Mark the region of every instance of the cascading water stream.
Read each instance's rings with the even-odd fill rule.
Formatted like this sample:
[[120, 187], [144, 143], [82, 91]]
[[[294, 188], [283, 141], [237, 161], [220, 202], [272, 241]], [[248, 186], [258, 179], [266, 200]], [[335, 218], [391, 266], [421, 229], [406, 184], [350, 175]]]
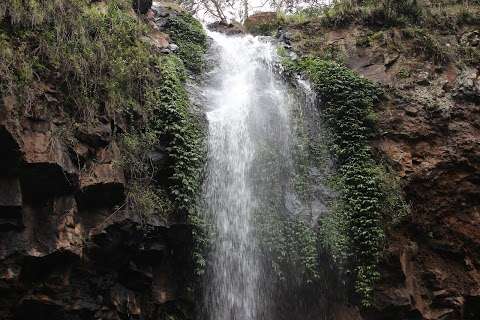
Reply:
[[206, 219], [215, 231], [208, 259], [204, 297], [205, 317], [209, 320], [271, 320], [271, 290], [265, 266], [265, 250], [260, 250], [256, 220], [269, 210], [299, 214], [306, 212], [291, 190], [291, 175], [293, 171], [291, 122], [289, 113], [294, 102], [284, 81], [278, 77], [274, 69], [277, 58], [275, 46], [269, 42], [250, 36], [233, 37], [210, 31], [209, 36], [213, 38], [216, 51], [214, 67], [208, 77], [209, 81], [203, 90], [207, 105], [208, 133], [208, 158], [207, 173], [203, 189]]

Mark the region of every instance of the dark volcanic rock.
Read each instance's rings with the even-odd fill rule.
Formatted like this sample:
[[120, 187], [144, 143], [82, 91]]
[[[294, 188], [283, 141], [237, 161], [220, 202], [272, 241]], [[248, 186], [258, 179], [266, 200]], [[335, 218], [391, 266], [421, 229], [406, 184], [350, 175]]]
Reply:
[[83, 127], [78, 129], [76, 133], [77, 136], [80, 141], [85, 143], [93, 147], [103, 147], [107, 146], [110, 142], [112, 138], [112, 132], [110, 124], [105, 124], [101, 123], [94, 127]]
[[480, 71], [473, 69], [468, 69], [462, 72], [457, 79], [457, 82], [455, 88], [455, 97], [460, 99], [464, 99], [479, 103], [480, 101]]
[[[147, 319], [165, 319], [168, 314], [176, 314], [180, 320], [188, 317], [184, 310], [191, 310], [192, 302], [187, 290], [193, 274], [191, 257], [192, 243], [190, 226], [184, 223], [169, 226], [158, 223], [153, 219], [140, 221], [139, 217], [126, 210], [125, 199], [126, 179], [120, 164], [122, 153], [117, 145], [118, 139], [111, 127], [112, 119], [97, 119], [98, 126], [79, 128], [66, 138], [62, 126], [69, 121], [53, 113], [39, 118], [15, 115], [11, 108], [15, 107], [15, 99], [3, 98], [0, 110], [0, 145], [3, 149], [0, 165], [0, 320], [38, 320]], [[152, 155], [152, 160], [162, 164], [161, 154], [164, 150], [159, 146], [158, 155]]]
[[95, 157], [96, 161], [80, 176], [80, 183], [79, 192], [77, 192], [77, 200], [80, 207], [99, 207], [106, 208], [121, 204], [124, 200], [125, 196], [125, 184], [126, 182], [123, 171], [118, 164], [121, 159], [120, 151], [115, 142], [112, 142], [108, 147], [96, 149]]

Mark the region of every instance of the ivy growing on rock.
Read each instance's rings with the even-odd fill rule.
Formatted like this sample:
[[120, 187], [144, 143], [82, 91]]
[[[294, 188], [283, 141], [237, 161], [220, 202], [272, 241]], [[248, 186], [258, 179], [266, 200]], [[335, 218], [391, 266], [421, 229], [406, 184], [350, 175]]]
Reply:
[[273, 285], [280, 291], [289, 288], [291, 294], [297, 290], [318, 282], [320, 269], [317, 248], [318, 236], [311, 217], [310, 204], [313, 198], [313, 188], [314, 182], [310, 172], [312, 168], [308, 128], [304, 121], [307, 116], [304, 103], [306, 98], [296, 89], [284, 86], [285, 94], [289, 95], [292, 102], [288, 121], [291, 131], [286, 142], [291, 150], [286, 155], [278, 144], [277, 137], [264, 136], [261, 144], [258, 139], [257, 160], [253, 173], [254, 185], [263, 186], [256, 191], [256, 196], [263, 199], [254, 214], [255, 219], [256, 235], [263, 255], [266, 271], [272, 279]]
[[203, 67], [203, 56], [206, 52], [207, 48], [207, 37], [200, 22], [187, 13], [179, 11], [181, 12], [169, 16], [166, 25], [167, 31], [170, 35], [172, 39], [179, 47], [179, 55], [186, 67], [194, 72], [200, 72]]
[[374, 124], [375, 120], [374, 107], [382, 93], [374, 84], [335, 62], [312, 58], [306, 58], [294, 62], [284, 57], [284, 65], [289, 72], [304, 73], [311, 82], [320, 102], [320, 110], [322, 121], [325, 127], [325, 143], [334, 162], [335, 173], [332, 178], [332, 184], [339, 196], [332, 206], [331, 213], [323, 218], [320, 223], [320, 235], [322, 246], [328, 249], [334, 259], [353, 280], [355, 290], [365, 307], [372, 304], [374, 285], [380, 277], [377, 267], [383, 250], [386, 229], [396, 211], [403, 209], [399, 188], [389, 185], [386, 181], [386, 172], [384, 167], [376, 162], [369, 143], [375, 134]]
[[336, 180], [336, 187], [340, 194], [340, 202], [338, 206], [337, 217], [341, 222], [337, 231], [340, 235], [341, 240], [334, 244], [340, 247], [335, 249], [340, 252], [345, 252], [340, 262], [348, 267], [354, 275], [356, 291], [361, 295], [363, 304], [367, 305], [371, 302], [373, 285], [380, 278], [376, 267], [382, 250], [384, 235], [381, 220], [381, 201], [382, 195], [379, 182], [375, 173], [375, 165], [368, 142], [374, 133], [373, 124], [373, 107], [379, 96], [380, 92], [372, 83], [359, 77], [351, 71], [333, 62], [310, 59], [301, 61], [300, 67], [305, 70], [315, 89], [321, 102], [321, 112], [323, 120], [328, 129], [328, 135], [327, 144], [336, 164], [337, 171]]
[[153, 93], [149, 100], [153, 106], [155, 116], [151, 120], [151, 126], [160, 132], [160, 140], [166, 141], [165, 147], [169, 157], [168, 170], [168, 186], [174, 201], [179, 209], [186, 209], [195, 201], [200, 183], [200, 170], [203, 158], [202, 135], [198, 120], [190, 113], [188, 96], [184, 86], [185, 72], [181, 60], [174, 56], [166, 56], [160, 65], [160, 77], [161, 85], [158, 90]]
[[289, 216], [279, 213], [280, 208], [266, 208], [257, 216], [256, 223], [257, 230], [260, 246], [264, 251], [268, 261], [267, 262], [270, 268], [268, 271], [271, 272], [275, 279], [281, 282], [294, 283], [301, 286], [310, 283], [318, 279], [317, 240], [317, 234], [310, 224], [301, 217], [297, 216]]

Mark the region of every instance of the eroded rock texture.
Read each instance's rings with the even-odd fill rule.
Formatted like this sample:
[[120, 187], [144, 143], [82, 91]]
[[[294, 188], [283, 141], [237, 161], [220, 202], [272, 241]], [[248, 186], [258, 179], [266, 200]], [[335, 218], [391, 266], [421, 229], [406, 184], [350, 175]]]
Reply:
[[[472, 27], [447, 31], [435, 36], [446, 56], [441, 58], [422, 54], [421, 43], [412, 43], [403, 30], [395, 28], [377, 31], [357, 26], [330, 29], [314, 23], [292, 25], [280, 31], [279, 38], [301, 55], [308, 54], [338, 60], [362, 75], [385, 87], [386, 96], [377, 113], [380, 136], [374, 144], [380, 156], [393, 166], [402, 178], [406, 199], [412, 209], [408, 218], [389, 233], [385, 257], [381, 266], [382, 281], [376, 289], [375, 305], [369, 313], [363, 315], [363, 319], [426, 319], [431, 320], [480, 319], [480, 70], [455, 53], [464, 50], [480, 50], [478, 39], [479, 31]], [[339, 314], [340, 319], [351, 317]]]
[[[430, 83], [407, 90], [393, 90], [390, 100], [380, 114], [380, 127], [384, 135], [378, 142], [378, 148], [397, 168], [403, 177], [407, 202], [411, 204], [411, 216], [408, 222], [393, 232], [388, 248], [389, 258], [385, 262], [383, 273], [385, 280], [379, 287], [378, 300], [382, 307], [394, 307], [395, 312], [399, 311], [405, 316], [411, 312], [425, 319], [477, 319], [480, 315], [480, 228], [480, 105], [462, 94], [465, 74], [471, 74], [472, 70], [456, 70], [448, 68], [440, 72], [429, 72]], [[478, 75], [468, 85], [468, 92], [474, 92]]]
[[78, 128], [73, 139], [69, 140], [59, 135], [67, 120], [54, 111], [39, 118], [29, 114], [18, 116], [19, 107], [12, 96], [2, 99], [0, 110], [0, 142], [1, 148], [0, 168], [0, 319], [162, 319], [168, 314], [185, 318], [192, 313], [188, 288], [191, 272], [191, 228], [183, 223], [169, 225], [139, 220], [125, 210], [125, 178], [119, 164], [121, 155], [116, 141], [117, 123], [109, 116], [99, 119], [98, 123]]

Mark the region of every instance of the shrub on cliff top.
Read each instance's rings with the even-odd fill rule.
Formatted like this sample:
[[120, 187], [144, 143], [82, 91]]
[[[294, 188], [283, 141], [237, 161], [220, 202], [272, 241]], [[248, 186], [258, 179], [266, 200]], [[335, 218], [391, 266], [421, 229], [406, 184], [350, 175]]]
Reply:
[[272, 35], [281, 25], [285, 23], [284, 17], [280, 15], [275, 12], [261, 12], [250, 16], [245, 20], [244, 25], [245, 29], [250, 33], [256, 35]]
[[354, 22], [372, 25], [377, 25], [381, 26], [388, 25], [401, 25], [409, 23], [418, 23], [423, 17], [423, 7], [417, 0], [382, 0], [376, 1], [366, 0], [364, 1], [346, 0], [338, 1], [324, 11], [324, 15], [321, 20], [324, 25], [331, 26], [344, 26]]
[[355, 23], [370, 26], [382, 27], [401, 26], [409, 26], [413, 25], [445, 30], [451, 30], [463, 25], [478, 25], [480, 22], [479, 16], [480, 4], [478, 0], [473, 1], [445, 0], [428, 1], [416, 0], [338, 0], [328, 6], [319, 8], [314, 15], [305, 15], [301, 11], [286, 18], [288, 22], [295, 22], [299, 20], [302, 22], [316, 20], [327, 27], [341, 27], [350, 25]]
[[[89, 120], [97, 112], [110, 112], [114, 110], [140, 109], [144, 99], [144, 89], [150, 85], [155, 76], [150, 66], [153, 57], [148, 46], [140, 40], [140, 36], [146, 33], [146, 27], [127, 11], [128, 5], [123, 1], [110, 1], [107, 6], [89, 5], [88, 1], [75, 0], [19, 2], [11, 0], [4, 13], [0, 28], [3, 43], [2, 58], [0, 69], [2, 79], [1, 84], [4, 94], [9, 94], [28, 99], [33, 93], [34, 82], [42, 81], [51, 83], [63, 96], [65, 110], [77, 119]], [[31, 9], [33, 13], [29, 19], [25, 16]]]
[[[162, 57], [144, 38], [148, 35], [148, 26], [134, 15], [130, 0], [113, 0], [98, 3], [87, 0], [6, 0], [0, 4], [0, 92], [2, 96], [15, 96], [23, 109], [18, 114], [26, 113], [31, 105], [37, 107], [43, 103], [51, 114], [53, 104], [70, 116], [72, 122], [90, 124], [102, 116], [110, 117], [114, 114], [126, 119], [127, 123], [121, 141], [124, 168], [129, 182], [129, 204], [141, 214], [165, 213], [176, 208], [184, 208], [191, 198], [199, 179], [200, 145], [195, 119], [189, 115], [189, 104], [184, 86], [185, 68], [181, 60], [174, 55]], [[190, 59], [182, 51], [194, 46], [203, 46], [196, 54], [196, 60], [188, 63], [196, 63], [205, 47], [206, 37], [199, 23], [185, 13], [180, 12], [182, 25], [176, 24], [171, 26], [179, 45], [181, 58]], [[152, 162], [151, 155], [161, 143], [166, 144], [168, 157], [166, 169], [160, 168]], [[160, 169], [166, 176], [166, 182], [158, 178]], [[37, 88], [48, 87], [48, 94]]]

